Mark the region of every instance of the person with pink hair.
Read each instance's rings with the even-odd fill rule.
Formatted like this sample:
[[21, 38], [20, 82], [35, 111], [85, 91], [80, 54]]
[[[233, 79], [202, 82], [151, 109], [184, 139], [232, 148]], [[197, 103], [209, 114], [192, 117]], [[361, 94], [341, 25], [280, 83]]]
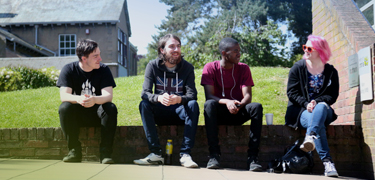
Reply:
[[338, 176], [338, 174], [329, 151], [328, 143], [326, 135], [326, 127], [332, 122], [337, 119], [337, 116], [331, 106], [331, 105], [335, 103], [339, 94], [339, 80], [338, 73], [334, 66], [327, 63], [331, 55], [331, 51], [327, 42], [323, 37], [313, 35], [309, 35], [307, 43], [302, 46], [304, 53], [303, 59], [295, 63], [290, 70], [287, 87], [287, 95], [289, 100], [285, 117], [285, 124], [297, 129], [299, 127], [307, 129], [304, 141], [299, 148], [306, 152], [310, 152], [316, 149], [325, 167], [325, 176], [333, 177]]

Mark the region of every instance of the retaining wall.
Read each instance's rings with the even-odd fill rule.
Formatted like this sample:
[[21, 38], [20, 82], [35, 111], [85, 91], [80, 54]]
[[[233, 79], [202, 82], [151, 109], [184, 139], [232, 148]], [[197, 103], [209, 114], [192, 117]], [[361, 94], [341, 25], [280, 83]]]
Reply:
[[[22, 158], [45, 159], [62, 159], [68, 152], [67, 143], [63, 134], [61, 128], [15, 128], [11, 129], [0, 129], [0, 158]], [[342, 126], [337, 125], [335, 126], [329, 126], [327, 130], [327, 135], [332, 156], [340, 175], [373, 179], [372, 173], [367, 173], [372, 169], [371, 152], [363, 140], [362, 130], [359, 126], [349, 125]], [[221, 165], [227, 168], [246, 169], [248, 137], [250, 126], [245, 124], [244, 126], [219, 126], [219, 137], [221, 145], [222, 154]], [[303, 140], [305, 130], [295, 130], [285, 126], [279, 125], [274, 125], [268, 126], [264, 125], [262, 131], [259, 159], [265, 171], [269, 161], [282, 156], [285, 148], [293, 143], [298, 139]], [[142, 126], [121, 126], [117, 128], [115, 137], [113, 158], [116, 163], [131, 163], [135, 159], [143, 158], [150, 153], [148, 149], [144, 131]], [[83, 149], [83, 160], [90, 161], [98, 161], [99, 155], [100, 133], [100, 128], [89, 127], [85, 128], [81, 128], [80, 137]], [[183, 135], [183, 126], [158, 126], [159, 137], [164, 150], [167, 139], [172, 139], [174, 147], [173, 160], [173, 165], [179, 165], [179, 150]], [[200, 167], [205, 167], [208, 160], [208, 150], [206, 134], [204, 126], [199, 126], [197, 131], [195, 147], [192, 150], [192, 158], [198, 163]], [[316, 174], [323, 174], [324, 168], [316, 152], [314, 156], [315, 166], [313, 170]]]

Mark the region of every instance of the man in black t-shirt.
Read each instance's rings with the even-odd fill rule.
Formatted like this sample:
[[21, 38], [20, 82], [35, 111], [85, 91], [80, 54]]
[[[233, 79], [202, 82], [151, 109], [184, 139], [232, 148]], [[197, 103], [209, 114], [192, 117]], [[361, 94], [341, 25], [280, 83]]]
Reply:
[[82, 157], [81, 142], [78, 140], [80, 127], [91, 126], [101, 126], [100, 159], [101, 164], [113, 164], [114, 162], [111, 157], [113, 141], [117, 123], [117, 107], [112, 103], [113, 89], [116, 85], [110, 70], [107, 66], [101, 63], [100, 49], [95, 41], [87, 39], [78, 42], [76, 50], [79, 61], [70, 63], [64, 66], [57, 81], [57, 85], [60, 89], [60, 98], [62, 102], [59, 108], [60, 124], [68, 142], [69, 154], [62, 160], [65, 162], [81, 162]]

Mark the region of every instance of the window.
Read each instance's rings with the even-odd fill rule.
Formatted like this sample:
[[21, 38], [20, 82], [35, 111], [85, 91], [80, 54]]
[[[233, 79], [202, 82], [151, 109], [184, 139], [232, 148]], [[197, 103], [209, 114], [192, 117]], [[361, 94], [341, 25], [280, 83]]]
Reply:
[[127, 67], [127, 35], [120, 29], [118, 29], [118, 63], [125, 67]]
[[74, 34], [63, 34], [59, 35], [59, 55], [62, 56], [71, 56], [76, 54], [75, 50], [76, 46], [76, 35]]
[[375, 0], [354, 0], [357, 4], [358, 7], [367, 20], [371, 25], [373, 29], [375, 29], [375, 25], [374, 18], [375, 14], [373, 13], [375, 12], [374, 9]]

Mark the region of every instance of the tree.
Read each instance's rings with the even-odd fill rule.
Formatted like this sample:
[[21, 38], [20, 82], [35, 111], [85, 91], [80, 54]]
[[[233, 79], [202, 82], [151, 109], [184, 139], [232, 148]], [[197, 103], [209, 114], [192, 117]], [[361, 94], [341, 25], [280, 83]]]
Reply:
[[[161, 32], [153, 37], [155, 41], [148, 46], [157, 48], [156, 43], [158, 39], [168, 33], [172, 33], [180, 36], [183, 43], [183, 49], [184, 57], [196, 67], [201, 67], [206, 63], [220, 58], [220, 54], [217, 47], [221, 39], [225, 37], [232, 37], [238, 40], [241, 46], [243, 61], [251, 65], [258, 66], [262, 66], [266, 65], [271, 66], [290, 66], [291, 64], [286, 58], [285, 37], [278, 28], [278, 22], [290, 22], [288, 26], [299, 40], [293, 46], [298, 54], [298, 47], [305, 40], [302, 38], [308, 31], [304, 30], [309, 26], [296, 27], [295, 23], [309, 22], [308, 17], [304, 20], [299, 13], [304, 10], [309, 1], [299, 2], [295, 0], [269, 0], [265, 1], [259, 0], [159, 0], [172, 7], [168, 10], [167, 20], [163, 22], [158, 28]], [[310, 12], [311, 10], [311, 0], [310, 2]]]

